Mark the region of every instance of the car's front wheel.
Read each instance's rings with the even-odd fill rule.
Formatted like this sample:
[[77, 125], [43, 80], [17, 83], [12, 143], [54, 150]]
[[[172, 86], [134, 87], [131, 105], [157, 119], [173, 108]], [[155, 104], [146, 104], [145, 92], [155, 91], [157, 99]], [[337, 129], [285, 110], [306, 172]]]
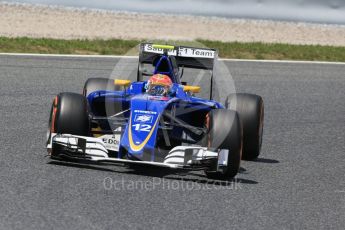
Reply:
[[217, 179], [230, 179], [234, 177], [238, 172], [240, 167], [241, 156], [242, 150], [242, 129], [240, 120], [238, 115], [236, 111], [234, 111], [223, 109], [217, 109], [209, 112], [206, 118], [206, 126], [208, 130], [207, 138], [206, 139], [208, 148], [221, 149], [225, 149], [229, 150], [228, 159], [228, 163], [226, 169], [222, 172], [218, 172], [206, 170], [205, 172], [208, 178]]
[[74, 93], [59, 93], [54, 99], [51, 109], [48, 128], [47, 137], [47, 143], [50, 141], [51, 133], [66, 134], [78, 135], [83, 136], [89, 136], [90, 130], [90, 125], [88, 113], [88, 107], [86, 98], [82, 95]]

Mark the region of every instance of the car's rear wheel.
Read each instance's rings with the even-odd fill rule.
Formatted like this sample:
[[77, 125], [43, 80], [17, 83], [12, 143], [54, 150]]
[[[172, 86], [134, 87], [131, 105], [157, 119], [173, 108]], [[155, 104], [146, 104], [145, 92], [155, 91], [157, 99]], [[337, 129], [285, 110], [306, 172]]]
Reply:
[[[112, 100], [108, 101], [103, 99], [99, 100], [95, 99], [97, 100], [93, 100], [92, 104], [90, 104], [90, 110], [94, 115], [101, 116], [111, 116], [118, 113], [123, 111], [124, 110], [124, 106], [122, 102], [116, 102]], [[86, 98], [92, 93], [96, 91], [117, 91], [122, 90], [120, 85], [116, 85], [115, 86], [114, 81], [113, 79], [101, 78], [89, 78], [85, 83], [84, 87], [83, 94]], [[105, 129], [105, 127], [102, 128]]]
[[206, 118], [206, 126], [208, 129], [207, 141], [207, 145], [209, 148], [222, 149], [229, 149], [228, 164], [226, 168], [223, 172], [218, 172], [206, 170], [205, 172], [208, 178], [217, 179], [231, 179], [238, 173], [240, 166], [242, 147], [242, 129], [239, 117], [236, 111], [234, 111], [223, 109], [219, 109], [217, 110], [213, 110], [209, 112]]
[[236, 94], [232, 94], [227, 97], [225, 104], [226, 108], [237, 111], [241, 120], [243, 129], [243, 150], [242, 159], [248, 160], [252, 160], [256, 159], [259, 155], [261, 150], [262, 142], [263, 131], [264, 109], [264, 105], [263, 100], [260, 96], [251, 94], [240, 93]]
[[89, 78], [85, 83], [83, 91], [83, 95], [86, 97], [87, 97], [93, 92], [103, 90], [112, 91], [119, 90], [119, 87], [114, 84], [114, 80], [113, 79], [103, 78]]
[[83, 136], [89, 136], [90, 130], [90, 123], [89, 121], [87, 101], [85, 97], [82, 95], [74, 93], [59, 93], [55, 98], [52, 105], [50, 116], [48, 129], [47, 136], [47, 143], [50, 141], [51, 133], [66, 134], [78, 135]]

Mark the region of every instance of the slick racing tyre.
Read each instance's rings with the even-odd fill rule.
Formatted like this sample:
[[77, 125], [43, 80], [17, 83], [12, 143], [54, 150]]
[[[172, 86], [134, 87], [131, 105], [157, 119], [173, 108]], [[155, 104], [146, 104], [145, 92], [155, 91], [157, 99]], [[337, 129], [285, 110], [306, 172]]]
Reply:
[[90, 93], [97, 91], [102, 90], [112, 91], [119, 90], [118, 87], [115, 86], [114, 81], [113, 79], [101, 78], [89, 78], [85, 83], [83, 91], [83, 95], [86, 97], [88, 97]]
[[49, 122], [48, 135], [47, 134], [48, 139], [47, 142], [51, 141], [50, 140], [51, 133], [68, 134], [84, 136], [89, 136], [90, 129], [90, 125], [88, 113], [87, 108], [87, 101], [85, 97], [79, 94], [73, 93], [59, 93], [55, 98], [52, 105]]
[[[101, 78], [89, 78], [85, 83], [83, 91], [83, 95], [87, 98], [90, 94], [96, 91], [117, 91], [121, 90], [121, 86], [116, 86], [113, 79]], [[99, 101], [97, 100], [93, 100], [92, 104], [89, 104], [90, 108], [90, 112], [94, 114], [94, 115], [103, 116], [111, 116], [118, 113], [123, 111], [124, 110], [122, 102], [113, 102], [115, 101], [106, 102], [103, 100]], [[102, 127], [103, 129], [107, 129], [107, 126]]]
[[238, 172], [240, 167], [241, 156], [242, 148], [242, 129], [240, 120], [238, 115], [236, 111], [234, 111], [223, 109], [217, 109], [209, 112], [206, 118], [206, 126], [208, 130], [207, 141], [207, 145], [209, 148], [222, 149], [229, 149], [228, 162], [228, 166], [223, 172], [205, 171], [208, 178], [215, 179], [220, 179], [225, 180], [233, 178]]
[[243, 129], [243, 150], [242, 159], [247, 160], [252, 160], [256, 159], [259, 155], [261, 150], [262, 142], [263, 131], [264, 111], [264, 106], [263, 99], [257, 95], [240, 93], [238, 94], [232, 94], [227, 97], [225, 104], [226, 108], [237, 111], [241, 120]]

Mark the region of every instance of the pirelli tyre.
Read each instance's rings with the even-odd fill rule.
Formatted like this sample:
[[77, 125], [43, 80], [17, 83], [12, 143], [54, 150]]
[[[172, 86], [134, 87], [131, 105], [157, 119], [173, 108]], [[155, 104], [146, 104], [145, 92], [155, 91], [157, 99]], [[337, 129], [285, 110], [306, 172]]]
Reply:
[[48, 138], [47, 142], [51, 141], [50, 140], [51, 133], [66, 134], [78, 135], [83, 136], [89, 136], [90, 130], [90, 125], [88, 113], [88, 107], [86, 98], [82, 95], [74, 93], [59, 93], [55, 98], [52, 105], [50, 114], [47, 139]]
[[240, 167], [241, 156], [242, 148], [242, 129], [240, 120], [237, 112], [225, 109], [220, 109], [216, 110], [213, 110], [209, 112], [206, 118], [206, 126], [208, 130], [207, 138], [207, 145], [209, 148], [220, 149], [229, 149], [228, 164], [226, 168], [223, 172], [218, 172], [206, 170], [205, 172], [208, 178], [225, 180], [233, 178], [238, 172]]
[[[100, 78], [89, 78], [85, 83], [83, 91], [83, 95], [87, 98], [90, 94], [96, 91], [116, 91], [121, 90], [121, 86], [116, 86], [114, 83], [114, 79]], [[90, 104], [90, 109], [91, 113], [96, 111], [98, 116], [110, 116], [118, 113], [122, 111], [123, 111], [123, 107], [122, 102], [114, 103], [116, 102], [95, 101], [94, 99], [93, 104]], [[106, 129], [110, 127], [104, 126], [103, 129]]]
[[243, 150], [242, 159], [247, 160], [253, 160], [257, 158], [260, 154], [262, 143], [263, 130], [264, 112], [264, 104], [263, 100], [260, 96], [252, 94], [239, 93], [237, 94], [232, 94], [227, 97], [225, 104], [226, 108], [237, 111], [241, 120], [243, 129]]
[[114, 81], [113, 79], [103, 78], [89, 78], [85, 83], [83, 91], [83, 95], [86, 97], [88, 97], [90, 93], [97, 91], [103, 90], [112, 91], [119, 90], [119, 86], [115, 86]]

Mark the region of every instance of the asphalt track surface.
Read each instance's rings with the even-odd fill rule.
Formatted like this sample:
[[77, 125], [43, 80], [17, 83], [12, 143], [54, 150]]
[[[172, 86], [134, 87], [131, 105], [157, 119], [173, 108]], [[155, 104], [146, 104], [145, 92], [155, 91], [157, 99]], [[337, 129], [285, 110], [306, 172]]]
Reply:
[[[265, 124], [262, 154], [256, 162], [243, 162], [241, 171], [235, 181], [223, 183], [208, 180], [198, 173], [190, 175], [166, 175], [158, 170], [135, 170], [116, 166], [87, 166], [54, 162], [47, 158], [44, 146], [46, 129], [50, 105], [54, 96], [61, 91], [81, 92], [83, 83], [87, 78], [96, 76], [109, 77], [118, 59], [106, 58], [84, 58], [0, 56], [0, 183], [0, 229], [213, 229], [342, 229], [345, 225], [345, 134], [345, 65], [292, 63], [226, 62], [234, 79], [237, 91], [256, 93], [263, 96], [265, 103]], [[127, 59], [124, 65], [135, 73], [135, 59]]]

